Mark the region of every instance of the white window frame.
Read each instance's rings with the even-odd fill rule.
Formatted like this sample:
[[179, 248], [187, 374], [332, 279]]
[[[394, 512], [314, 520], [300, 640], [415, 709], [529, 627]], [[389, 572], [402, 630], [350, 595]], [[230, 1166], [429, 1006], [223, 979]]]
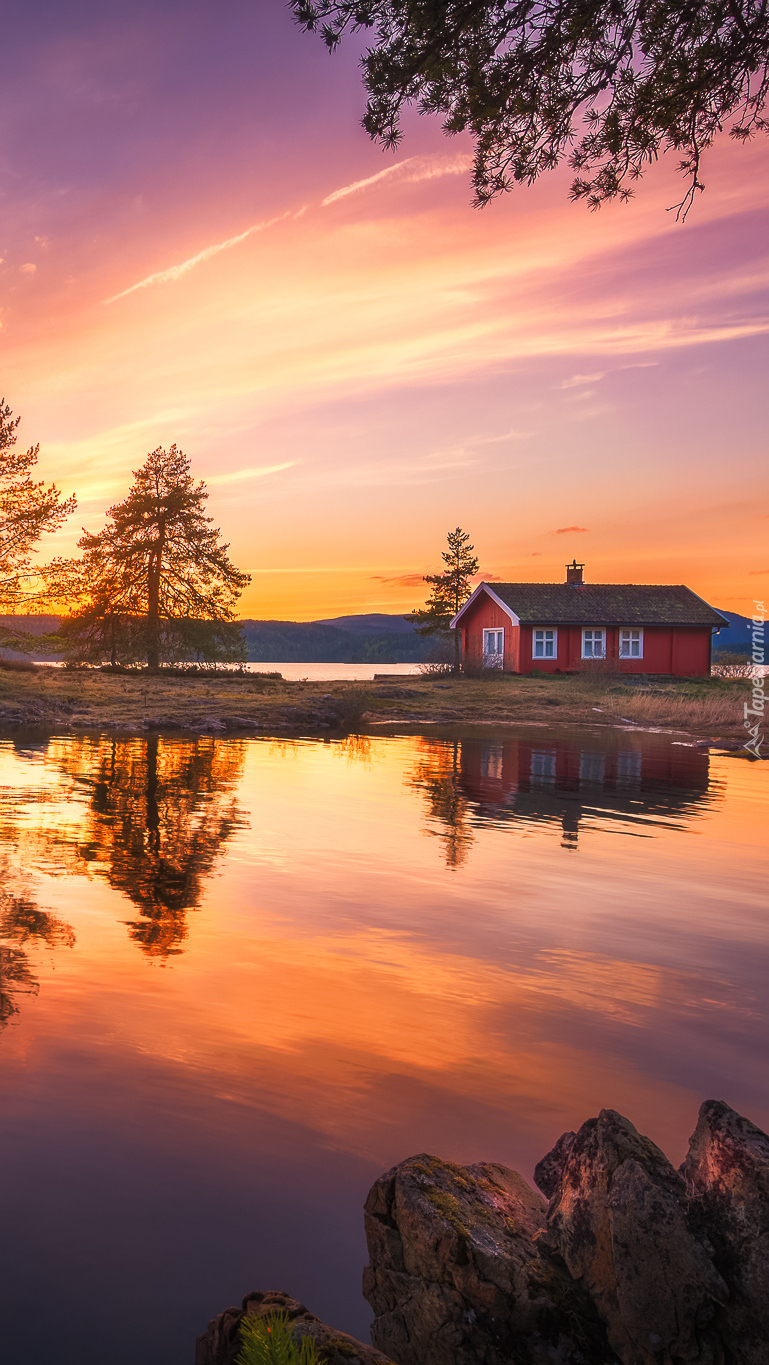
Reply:
[[[632, 627], [627, 627], [619, 629], [619, 659], [644, 659], [644, 628]], [[638, 653], [632, 652], [633, 643], [638, 643]], [[623, 637], [628, 637], [627, 641], [623, 641]], [[630, 647], [624, 648], [625, 643]], [[637, 641], [632, 638], [637, 636]]]
[[[590, 627], [582, 629], [582, 652], [581, 656], [583, 659], [598, 658], [604, 659], [606, 656], [606, 639], [607, 633], [606, 628], [600, 627]], [[593, 647], [595, 643], [595, 634], [600, 634], [602, 638], [602, 650], [601, 654], [596, 654]], [[590, 652], [586, 652], [587, 636], [590, 635], [591, 639], [590, 643], [591, 647]]]
[[555, 785], [557, 774], [557, 756], [556, 751], [551, 749], [545, 750], [532, 749], [530, 757], [530, 785]]
[[589, 750], [580, 752], [579, 782], [581, 786], [605, 786], [605, 756], [603, 752], [595, 750]]
[[[502, 668], [504, 660], [504, 640], [505, 632], [503, 627], [496, 627], [492, 628], [484, 628], [483, 633], [483, 658], [485, 666]], [[495, 650], [491, 652], [488, 648], [488, 639], [490, 635], [498, 636], [502, 636], [502, 647], [501, 651]]]
[[[554, 627], [532, 628], [532, 659], [557, 659], [558, 653], [558, 630]], [[553, 653], [547, 654], [546, 649], [548, 642], [547, 637], [552, 636]], [[537, 645], [542, 644], [542, 653], [537, 653]], [[542, 635], [542, 641], [537, 641], [537, 635]]]
[[642, 753], [638, 750], [618, 750], [616, 762], [616, 783], [620, 786], [632, 786], [641, 782], [643, 767]]

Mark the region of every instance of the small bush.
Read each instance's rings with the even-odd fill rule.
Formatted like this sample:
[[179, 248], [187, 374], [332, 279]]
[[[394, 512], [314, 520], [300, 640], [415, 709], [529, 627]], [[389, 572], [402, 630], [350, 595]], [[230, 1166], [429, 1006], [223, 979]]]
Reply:
[[432, 644], [426, 656], [418, 665], [420, 673], [429, 676], [448, 674], [454, 671], [456, 659], [454, 639], [437, 637]]
[[8, 672], [16, 672], [33, 673], [37, 671], [37, 666], [33, 663], [28, 661], [8, 659], [0, 659], [0, 670]]
[[435, 660], [423, 660], [418, 664], [419, 672], [427, 677], [451, 675], [453, 672], [453, 664]]
[[473, 680], [490, 681], [498, 680], [505, 676], [502, 667], [490, 666], [478, 660], [468, 658], [462, 665], [462, 676]]
[[589, 690], [603, 690], [621, 682], [624, 676], [621, 664], [618, 658], [610, 656], [581, 659], [577, 666], [577, 676], [585, 687]]
[[296, 1341], [287, 1313], [277, 1312], [254, 1318], [245, 1316], [240, 1325], [241, 1350], [236, 1358], [236, 1365], [321, 1365], [321, 1359], [314, 1341], [307, 1337]]
[[356, 729], [362, 722], [365, 714], [370, 708], [372, 701], [372, 694], [365, 690], [356, 688], [351, 688], [334, 696], [333, 707], [338, 719], [339, 725], [348, 731]]
[[714, 654], [712, 672], [716, 677], [733, 678], [747, 678], [752, 676], [753, 664], [751, 655], [747, 652], [742, 652], [723, 650]]

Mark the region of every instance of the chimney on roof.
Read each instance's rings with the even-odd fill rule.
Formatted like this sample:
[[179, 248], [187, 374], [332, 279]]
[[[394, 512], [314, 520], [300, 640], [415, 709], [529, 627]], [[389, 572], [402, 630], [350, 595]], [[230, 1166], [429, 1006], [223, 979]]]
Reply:
[[578, 564], [575, 559], [571, 564], [566, 564], [566, 585], [583, 585], [583, 574], [584, 564]]

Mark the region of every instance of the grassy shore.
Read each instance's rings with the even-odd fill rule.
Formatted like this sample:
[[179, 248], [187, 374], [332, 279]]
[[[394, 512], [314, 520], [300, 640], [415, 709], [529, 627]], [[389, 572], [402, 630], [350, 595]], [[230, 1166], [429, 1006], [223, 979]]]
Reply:
[[749, 684], [732, 680], [668, 681], [644, 685], [584, 676], [452, 678], [421, 676], [380, 679], [370, 683], [294, 682], [258, 674], [219, 673], [200, 676], [157, 676], [65, 670], [40, 666], [29, 672], [0, 670], [0, 729], [7, 732], [30, 725], [47, 729], [185, 730], [203, 732], [240, 731], [302, 733], [342, 730], [386, 731], [390, 727], [424, 727], [449, 724], [628, 725], [676, 731], [700, 738], [735, 742], [743, 739], [743, 706]]

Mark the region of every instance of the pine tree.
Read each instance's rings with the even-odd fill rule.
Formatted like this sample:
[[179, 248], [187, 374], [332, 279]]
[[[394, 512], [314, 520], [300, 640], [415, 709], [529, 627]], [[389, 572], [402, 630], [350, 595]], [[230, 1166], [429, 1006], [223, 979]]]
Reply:
[[[162, 653], [174, 657], [220, 645], [229, 633], [222, 628], [234, 619], [234, 603], [251, 579], [232, 564], [217, 529], [204, 511], [208, 495], [204, 482], [193, 480], [187, 456], [174, 445], [168, 450], [158, 447], [138, 470], [127, 498], [109, 509], [107, 525], [96, 535], [85, 531], [78, 543], [83, 555], [79, 560], [55, 561], [49, 572], [59, 595], [78, 600], [78, 608], [63, 629], [66, 635], [78, 637], [78, 628], [91, 653], [108, 650], [113, 663], [121, 656], [145, 657], [149, 668], [158, 669]], [[203, 621], [222, 624], [219, 634], [201, 628]], [[239, 640], [235, 651], [240, 658]]]
[[441, 637], [447, 641], [453, 633], [454, 645], [454, 660], [453, 671], [458, 674], [460, 670], [460, 638], [458, 632], [450, 632], [450, 622], [470, 595], [471, 589], [470, 580], [477, 571], [479, 562], [473, 552], [474, 548], [469, 542], [469, 534], [458, 527], [447, 533], [448, 549], [441, 554], [446, 568], [441, 574], [425, 575], [423, 581], [431, 585], [430, 595], [424, 607], [416, 610], [405, 618], [413, 624], [417, 633], [424, 637]]
[[577, 172], [571, 188], [572, 199], [584, 198], [592, 208], [617, 196], [627, 200], [644, 171], [671, 150], [687, 183], [678, 211], [684, 215], [702, 185], [701, 157], [725, 127], [738, 143], [769, 130], [769, 15], [765, 0], [659, 0], [652, 5], [625, 0], [425, 0], [289, 0], [300, 25], [318, 32], [331, 51], [349, 34], [366, 30], [361, 68], [369, 99], [362, 123], [371, 137], [394, 149], [401, 142], [403, 114], [412, 103], [422, 112], [442, 115], [446, 134], [467, 133], [475, 143], [474, 186], [477, 206], [566, 162]]
[[[0, 610], [11, 613], [35, 604], [41, 597], [31, 556], [42, 534], [55, 532], [77, 504], [74, 496], [64, 500], [57, 486], [34, 480], [33, 476], [39, 452], [39, 445], [23, 451], [15, 449], [20, 418], [14, 416], [3, 398], [0, 402]], [[22, 642], [20, 633], [3, 630], [3, 636], [9, 643]]]

